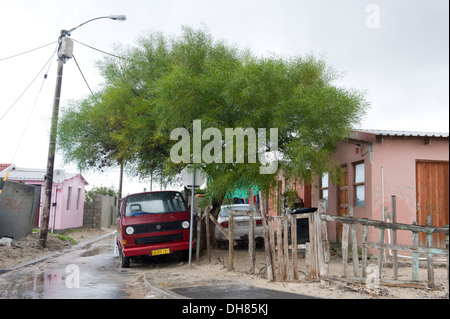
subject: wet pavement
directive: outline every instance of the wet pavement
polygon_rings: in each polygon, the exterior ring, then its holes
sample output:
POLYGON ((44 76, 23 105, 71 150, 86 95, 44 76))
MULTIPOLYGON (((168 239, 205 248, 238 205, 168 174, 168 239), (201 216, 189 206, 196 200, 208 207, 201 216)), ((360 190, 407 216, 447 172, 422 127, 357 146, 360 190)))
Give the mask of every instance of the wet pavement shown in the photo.
POLYGON ((313 297, 297 294, 261 288, 254 287, 247 284, 233 284, 231 285, 205 286, 187 287, 171 289, 171 290, 178 295, 194 299, 237 299, 235 298, 244 299, 259 299, 263 300, 268 299, 318 299, 313 297))
POLYGON ((0 275, 0 299, 133 299, 137 298, 210 299, 310 299, 311 297, 297 294, 255 287, 243 282, 229 282, 225 285, 205 285, 200 283, 191 287, 181 286, 168 289, 161 289, 160 285, 152 280, 151 270, 154 266, 160 269, 176 267, 180 262, 175 258, 153 260, 149 263, 143 262, 125 270, 120 267, 117 261, 114 240, 114 236, 108 236, 97 241, 71 251, 48 258, 35 264, 22 267, 0 275))
POLYGON ((126 284, 113 256, 114 247, 112 237, 108 237, 85 247, 56 257, 52 257, 40 263, 19 269, 0 275, 0 298, 27 299, 77 299, 81 298, 92 299, 120 299, 129 297, 124 288, 126 284))

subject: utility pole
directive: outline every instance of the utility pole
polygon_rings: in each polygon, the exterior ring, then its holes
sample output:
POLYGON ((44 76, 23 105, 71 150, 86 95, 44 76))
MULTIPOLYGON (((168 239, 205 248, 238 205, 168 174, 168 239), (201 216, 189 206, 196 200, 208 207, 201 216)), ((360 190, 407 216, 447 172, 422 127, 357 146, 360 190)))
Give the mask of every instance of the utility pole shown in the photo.
POLYGON ((125 21, 126 19, 125 15, 109 15, 95 18, 87 21, 69 30, 61 30, 60 36, 58 40, 58 58, 57 75, 52 114, 51 123, 47 168, 45 177, 44 204, 40 226, 40 244, 42 248, 46 248, 50 211, 52 204, 51 200, 52 196, 53 177, 56 146, 58 119, 60 99, 62 83, 63 67, 66 60, 73 57, 73 41, 66 36, 71 36, 71 32, 92 21, 102 19, 108 19, 121 21, 125 21))
POLYGON ((53 108, 51 122, 50 136, 48 154, 47 168, 45 178, 45 186, 44 190, 45 194, 43 210, 40 227, 40 244, 42 248, 46 247, 47 240, 50 210, 52 205, 51 200, 52 196, 53 176, 55 155, 57 131, 59 108, 62 83, 63 69, 64 64, 67 57, 61 54, 61 48, 64 40, 69 40, 65 37, 67 31, 61 29, 61 34, 59 39, 58 56, 57 74, 55 91, 54 95, 53 108))

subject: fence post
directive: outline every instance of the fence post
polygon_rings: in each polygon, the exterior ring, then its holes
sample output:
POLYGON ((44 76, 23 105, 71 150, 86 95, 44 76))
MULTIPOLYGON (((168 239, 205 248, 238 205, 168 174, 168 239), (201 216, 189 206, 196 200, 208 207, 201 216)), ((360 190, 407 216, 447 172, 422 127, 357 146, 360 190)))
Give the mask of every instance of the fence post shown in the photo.
POLYGON ((293 276, 293 280, 298 280, 298 275, 297 254, 297 224, 297 219, 295 215, 291 215, 290 217, 291 221, 291 239, 292 259, 293 263, 292 266, 293 276))
POLYGON ((283 259, 283 255, 282 236, 281 219, 277 217, 276 224, 276 228, 277 246, 278 266, 279 279, 284 281, 284 274, 283 259))
MULTIPOLYGON (((274 280, 275 276, 275 264, 276 266, 275 259, 275 230, 274 221, 273 217, 269 217, 268 232, 268 237, 270 240, 269 254, 271 268, 271 272, 272 280, 270 281, 274 280)), ((265 242, 266 256, 267 256, 267 252, 266 244, 265 242)), ((268 247, 269 245, 269 244, 267 244, 268 247)), ((267 258, 266 257, 266 260, 267 262, 267 258)))
MULTIPOLYGON (((412 281, 419 281, 419 253, 417 252, 412 252, 412 259, 413 257, 412 266, 412 281)), ((412 236, 412 243, 414 247, 418 247, 419 245, 419 233, 415 231, 413 231, 412 236)), ((418 223, 413 221, 413 225, 418 225, 418 223)))
MULTIPOLYGON (((342 267, 343 265, 342 272, 342 277, 346 278, 347 277, 347 273, 348 253, 348 244, 349 228, 349 224, 347 223, 343 223, 342 236, 342 267)), ((344 214, 344 217, 348 217, 348 214, 344 214)))
POLYGON ((366 241, 367 243, 368 235, 368 226, 366 225, 363 226, 362 241, 362 274, 363 278, 367 278, 367 266, 368 250, 367 246, 365 246, 366 241))
POLYGON ((209 221, 210 217, 209 218, 210 211, 212 206, 210 206, 208 205, 205 209, 206 235, 206 246, 207 250, 208 262, 211 263, 211 249, 210 245, 211 241, 210 234, 210 225, 209 221))
MULTIPOLYGON (((427 267, 428 287, 433 289, 434 285, 434 279, 433 262, 433 258, 432 260, 433 255, 429 252, 427 255, 427 267)), ((432 248, 433 244, 432 243, 432 238, 433 234, 432 231, 428 231, 426 235, 426 237, 427 247, 432 248)), ((432 227, 432 216, 430 213, 427 217, 426 225, 430 227, 432 227)))
POLYGON ((248 247, 250 262, 249 273, 254 274, 255 268, 255 245, 254 226, 253 205, 254 200, 253 195, 253 188, 250 188, 249 192, 249 196, 248 201, 249 199, 249 234, 248 236, 249 240, 248 247))
MULTIPOLYGON (((378 266, 378 273, 381 279, 383 261, 384 251, 384 249, 382 248, 378 248, 378 254, 377 258, 378 266)), ((378 243, 380 244, 384 244, 385 239, 384 232, 385 234, 385 229, 380 227, 378 230, 379 231, 378 238, 378 243)))
POLYGON ((197 264, 199 261, 200 255, 200 251, 201 233, 201 220, 202 220, 201 216, 202 214, 200 206, 198 209, 197 218, 197 229, 196 248, 196 260, 197 264))
POLYGON ((284 279, 288 281, 289 273, 289 252, 288 231, 288 216, 284 215, 282 219, 283 221, 283 250, 284 272, 284 279))
MULTIPOLYGON (((398 254, 397 250, 393 250, 393 274, 394 280, 398 280, 398 254)), ((394 223, 396 223, 396 196, 392 194, 391 199, 392 221, 394 223)), ((396 245, 397 243, 397 230, 393 228, 392 232, 393 236, 393 244, 396 245)))
POLYGON ((270 221, 266 213, 266 198, 264 197, 264 193, 260 190, 260 212, 262 220, 263 225, 264 243, 266 259, 268 281, 270 282, 274 280, 274 264, 272 261, 274 257, 271 253, 270 246, 271 248, 271 242, 275 238, 270 239, 269 234, 268 224, 265 223, 270 221))
MULTIPOLYGON (((352 245, 352 254, 353 268, 354 276, 358 277, 360 276, 359 267, 358 249, 356 235, 356 225, 354 224, 350 226, 350 230, 352 245)), ((349 216, 353 218, 353 207, 349 207, 349 216)))
POLYGON ((229 211, 228 210, 229 220, 229 270, 232 271, 234 270, 234 245, 234 221, 233 214, 229 211))
POLYGON ((319 276, 318 271, 319 271, 318 267, 317 258, 317 243, 316 245, 317 240, 316 235, 314 218, 314 214, 309 214, 308 221, 309 221, 308 225, 309 229, 309 238, 310 244, 309 248, 310 254, 310 279, 313 280, 318 278, 319 276))
MULTIPOLYGON (((446 233, 445 238, 445 244, 447 249, 449 249, 449 233, 446 233)), ((447 272, 448 284, 449 282, 449 260, 450 256, 448 253, 447 256, 447 272)), ((449 224, 446 224, 445 227, 448 228, 449 226, 449 224)))

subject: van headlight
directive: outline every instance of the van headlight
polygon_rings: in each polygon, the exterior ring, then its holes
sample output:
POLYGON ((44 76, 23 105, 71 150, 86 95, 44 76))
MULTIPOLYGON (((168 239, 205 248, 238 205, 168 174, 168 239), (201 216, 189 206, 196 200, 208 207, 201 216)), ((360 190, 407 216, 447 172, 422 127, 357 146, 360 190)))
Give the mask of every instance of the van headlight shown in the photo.
POLYGON ((182 223, 182 227, 185 229, 189 228, 189 222, 187 221, 183 221, 182 223))
POLYGON ((134 232, 134 228, 131 226, 127 226, 129 227, 126 227, 125 231, 128 235, 132 235, 134 232))

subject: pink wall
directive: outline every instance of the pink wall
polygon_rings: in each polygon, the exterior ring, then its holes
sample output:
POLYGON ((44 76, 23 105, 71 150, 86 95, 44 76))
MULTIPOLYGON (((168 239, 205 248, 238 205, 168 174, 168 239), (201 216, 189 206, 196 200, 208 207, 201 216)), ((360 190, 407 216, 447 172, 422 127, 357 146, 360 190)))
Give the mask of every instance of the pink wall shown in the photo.
MULTIPOLYGON (((52 194, 53 202, 55 202, 54 198, 56 197, 56 207, 52 206, 50 211, 49 228, 62 229, 82 227, 83 221, 84 204, 85 196, 85 181, 78 175, 64 181, 60 184, 53 183, 52 194), (69 210, 67 208, 67 204, 68 188, 72 186, 70 204, 69 210), (80 196, 78 206, 77 205, 78 189, 80 189, 80 196), (55 215, 55 221, 52 220, 55 215)), ((44 191, 44 181, 25 181, 25 184, 41 185, 40 216, 42 215, 45 194, 44 191)))
POLYGON ((62 229, 80 227, 83 225, 83 217, 85 193, 85 185, 84 180, 78 175, 63 182, 61 187, 57 191, 57 206, 55 224, 55 229, 62 229), (70 199, 69 196, 69 187, 71 188, 70 195, 70 199), (80 192, 78 197, 78 191, 80 192))
MULTIPOLYGON (((363 160, 365 165, 365 207, 354 207, 354 213, 354 217, 382 220, 383 199, 384 199, 385 216, 391 218, 391 195, 396 195, 397 211, 397 222, 410 224, 416 220, 416 160, 436 160, 449 161, 449 140, 433 139, 430 145, 424 144, 425 138, 408 138, 384 138, 382 143, 378 142, 372 143, 360 141, 354 142, 362 144, 362 153, 357 145, 344 142, 339 142, 335 156, 340 164, 347 164, 349 185, 348 190, 349 205, 354 206, 355 196, 353 184, 354 178, 354 163, 363 160), (373 144, 373 151, 361 156, 368 151, 369 144, 373 144)), ((337 202, 338 188, 329 181, 329 205, 326 212, 331 215, 338 215, 337 202)), ((411 232, 398 231, 398 244, 411 244, 411 232)), ((329 241, 336 241, 337 237, 336 224, 328 222, 329 241)), ((372 227, 369 227, 369 241, 378 241, 378 231, 372 227)), ((316 185, 316 194, 313 198, 313 206, 318 206, 318 189, 316 185)), ((359 231, 358 241, 361 242, 361 232, 359 231)), ((386 240, 388 240, 388 234, 386 234, 386 240)))

